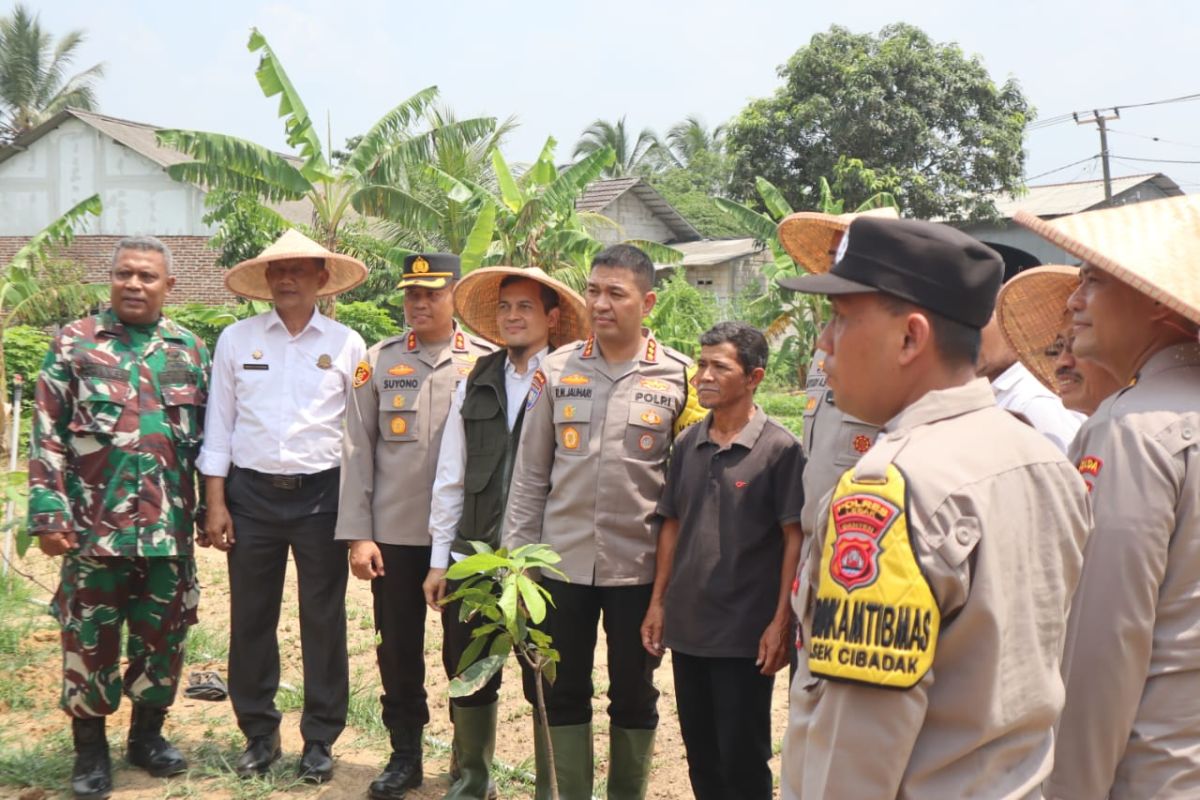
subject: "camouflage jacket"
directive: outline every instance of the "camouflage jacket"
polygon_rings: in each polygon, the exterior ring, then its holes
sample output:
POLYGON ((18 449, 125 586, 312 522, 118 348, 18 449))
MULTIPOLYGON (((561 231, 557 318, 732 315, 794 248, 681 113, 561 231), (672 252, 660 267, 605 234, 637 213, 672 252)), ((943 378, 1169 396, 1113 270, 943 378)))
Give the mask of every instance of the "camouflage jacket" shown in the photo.
POLYGON ((193 526, 202 512, 197 503, 198 482, 194 464, 199 449, 210 365, 208 350, 197 336, 164 317, 154 326, 127 326, 110 310, 66 325, 52 344, 36 383, 29 469, 29 531, 34 534, 76 532, 82 556, 175 556, 191 554, 193 526))

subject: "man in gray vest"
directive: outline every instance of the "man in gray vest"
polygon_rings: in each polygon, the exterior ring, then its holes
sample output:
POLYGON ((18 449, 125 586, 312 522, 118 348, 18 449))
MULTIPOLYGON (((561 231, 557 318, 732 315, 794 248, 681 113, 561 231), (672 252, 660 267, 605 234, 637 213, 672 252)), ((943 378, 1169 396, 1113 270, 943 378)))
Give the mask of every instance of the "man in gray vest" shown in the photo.
MULTIPOLYGON (((504 349, 479 358, 466 380, 456 387, 441 441, 429 523, 432 544, 430 567, 423 589, 430 608, 441 614, 444 629, 443 662, 448 678, 459 674, 462 656, 481 622, 478 617, 461 622, 457 601, 444 607, 440 604, 448 592, 445 576, 451 557, 457 560, 473 552, 469 541, 481 541, 498 548, 502 516, 526 403, 533 377, 549 349, 586 337, 585 304, 581 296, 536 268, 493 267, 475 270, 454 288, 455 310, 470 329, 504 349)), ((497 796, 488 776, 495 742, 500 672, 472 696, 452 699, 450 710, 454 727, 452 784, 446 798, 479 800, 497 796)))

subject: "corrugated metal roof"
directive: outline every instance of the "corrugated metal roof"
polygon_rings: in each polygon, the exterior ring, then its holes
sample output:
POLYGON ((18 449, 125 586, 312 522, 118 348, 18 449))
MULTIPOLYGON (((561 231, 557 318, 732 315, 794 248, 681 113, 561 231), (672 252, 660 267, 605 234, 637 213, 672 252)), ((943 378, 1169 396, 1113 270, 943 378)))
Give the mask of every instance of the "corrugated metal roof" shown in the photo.
POLYGON ((674 237, 672 244, 676 242, 693 242, 702 238, 700 232, 648 183, 644 179, 637 177, 628 177, 596 181, 590 184, 576 201, 576 209, 582 211, 600 213, 627 192, 631 191, 671 230, 674 237))
MULTIPOLYGON (((1105 197, 1103 179, 1079 182, 1052 184, 1028 187, 1027 193, 1021 196, 998 195, 992 198, 1001 217, 1011 219, 1019 208, 1043 218, 1074 214, 1104 205, 1105 197)), ((1177 183, 1162 173, 1147 173, 1111 179, 1113 199, 1117 199, 1122 194, 1148 182, 1152 183, 1169 197, 1185 194, 1177 183)))
POLYGON ((682 261, 675 264, 657 265, 661 267, 688 266, 708 266, 715 265, 762 251, 764 245, 752 238, 742 238, 738 239, 706 240, 674 244, 672 247, 684 254, 682 261))

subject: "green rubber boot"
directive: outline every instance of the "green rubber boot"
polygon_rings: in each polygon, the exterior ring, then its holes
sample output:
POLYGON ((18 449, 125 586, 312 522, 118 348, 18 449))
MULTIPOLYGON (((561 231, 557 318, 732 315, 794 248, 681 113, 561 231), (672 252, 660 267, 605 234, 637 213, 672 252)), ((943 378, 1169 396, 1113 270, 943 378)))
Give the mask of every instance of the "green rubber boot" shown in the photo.
POLYGON ((629 729, 610 726, 610 751, 607 796, 608 800, 644 800, 647 791, 656 731, 629 729))
MULTIPOLYGON (((593 749, 591 723, 577 725, 549 727, 557 777, 557 783, 560 800, 587 800, 592 797, 593 779, 593 749)), ((536 771, 535 800, 551 800, 549 763, 543 728, 535 722, 534 726, 536 771)))
POLYGON ((496 786, 490 779, 490 770, 495 747, 498 703, 485 706, 475 707, 453 706, 451 712, 454 724, 453 751, 456 757, 458 772, 451 787, 445 796, 445 800, 493 800, 499 795, 496 786))

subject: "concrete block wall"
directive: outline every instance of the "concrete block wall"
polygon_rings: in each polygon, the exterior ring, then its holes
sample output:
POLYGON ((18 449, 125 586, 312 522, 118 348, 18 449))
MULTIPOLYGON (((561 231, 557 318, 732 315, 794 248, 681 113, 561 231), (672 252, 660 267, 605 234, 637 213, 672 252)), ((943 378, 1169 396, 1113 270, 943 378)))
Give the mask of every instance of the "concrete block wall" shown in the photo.
MULTIPOLYGON (((161 236, 160 238, 172 251, 176 284, 167 300, 168 304, 177 305, 193 302, 215 305, 231 304, 236 297, 226 290, 223 283, 225 269, 217 264, 218 253, 208 246, 208 236, 161 236)), ((61 253, 62 257, 84 265, 86 280, 90 282, 107 282, 114 247, 121 237, 105 235, 86 235, 77 237, 71 246, 61 253)), ((6 264, 27 241, 29 237, 11 236, 0 236, 0 265, 6 264)))

